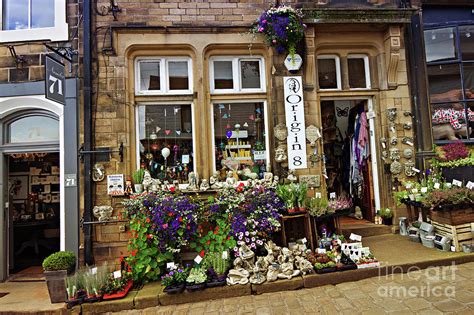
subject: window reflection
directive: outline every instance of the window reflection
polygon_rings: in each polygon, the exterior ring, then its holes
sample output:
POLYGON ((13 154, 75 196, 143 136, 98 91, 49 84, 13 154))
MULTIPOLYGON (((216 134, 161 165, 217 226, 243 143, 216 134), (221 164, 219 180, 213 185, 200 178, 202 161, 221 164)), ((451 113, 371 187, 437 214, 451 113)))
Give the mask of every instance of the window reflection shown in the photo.
POLYGON ((428 72, 429 86, 431 102, 443 102, 454 101, 459 100, 463 98, 461 84, 460 68, 459 64, 446 64, 444 65, 434 65, 428 67, 428 72))
POLYGON ((424 36, 426 56, 427 62, 438 61, 452 59, 457 58, 457 55, 455 45, 455 29, 451 27, 447 28, 428 30, 424 32, 424 36))
POLYGON ((337 74, 336 59, 318 59, 318 69, 319 89, 338 89, 337 74))
POLYGON ((54 23, 55 5, 54 0, 3 0, 3 30, 11 30, 30 29, 37 28, 54 27, 54 23))
POLYGON ((22 143, 46 141, 59 141, 59 122, 55 119, 45 116, 29 116, 27 117, 21 118, 11 123, 8 127, 9 143, 22 143))

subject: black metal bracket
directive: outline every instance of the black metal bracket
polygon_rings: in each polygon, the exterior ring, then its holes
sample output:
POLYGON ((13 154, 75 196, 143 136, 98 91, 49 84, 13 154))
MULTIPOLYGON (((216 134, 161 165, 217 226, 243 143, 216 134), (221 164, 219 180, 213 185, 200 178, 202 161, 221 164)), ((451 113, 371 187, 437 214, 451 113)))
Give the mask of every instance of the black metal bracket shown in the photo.
POLYGON ((71 63, 73 62, 72 58, 74 57, 72 56, 78 55, 78 52, 71 47, 53 47, 47 44, 44 44, 45 47, 54 52, 71 63))
POLYGON ((22 56, 17 55, 16 51, 15 50, 15 46, 11 45, 9 45, 7 46, 13 59, 14 59, 16 66, 16 68, 23 68, 23 64, 24 66, 27 62, 26 59, 22 56))
POLYGON ((97 162, 104 161, 109 161, 110 159, 110 154, 113 153, 118 153, 120 157, 120 162, 123 162, 124 154, 124 147, 123 142, 121 142, 118 149, 116 150, 111 149, 107 147, 99 148, 95 150, 88 151, 84 150, 84 145, 81 145, 81 146, 78 151, 78 155, 80 158, 81 162, 82 162, 85 154, 90 154, 95 155, 95 159, 97 162))
POLYGON ((118 13, 120 13, 122 12, 122 8, 120 8, 116 0, 110 0, 110 6, 102 6, 99 10, 96 6, 96 13, 102 16, 105 16, 109 14, 111 12, 114 18, 114 22, 118 20, 118 13))

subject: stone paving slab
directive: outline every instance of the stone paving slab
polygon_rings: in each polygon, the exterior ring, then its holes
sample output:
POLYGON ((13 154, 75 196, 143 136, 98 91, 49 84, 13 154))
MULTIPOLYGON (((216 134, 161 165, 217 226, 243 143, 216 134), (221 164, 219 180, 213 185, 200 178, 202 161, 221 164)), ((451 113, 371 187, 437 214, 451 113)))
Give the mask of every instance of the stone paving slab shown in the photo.
POLYGON ((83 303, 81 306, 83 315, 94 314, 101 314, 109 312, 116 312, 126 310, 130 310, 134 308, 134 299, 138 291, 136 290, 131 290, 125 298, 114 300, 105 301, 93 303, 83 303))
POLYGON ((286 291, 295 290, 303 288, 304 284, 303 279, 300 275, 289 280, 278 280, 274 282, 264 282, 263 284, 257 285, 252 284, 252 293, 256 294, 260 294, 281 291, 286 291))
POLYGON ((159 282, 150 283, 146 284, 139 290, 134 299, 134 309, 142 309, 151 307, 159 305, 159 294, 163 293, 164 288, 159 282))

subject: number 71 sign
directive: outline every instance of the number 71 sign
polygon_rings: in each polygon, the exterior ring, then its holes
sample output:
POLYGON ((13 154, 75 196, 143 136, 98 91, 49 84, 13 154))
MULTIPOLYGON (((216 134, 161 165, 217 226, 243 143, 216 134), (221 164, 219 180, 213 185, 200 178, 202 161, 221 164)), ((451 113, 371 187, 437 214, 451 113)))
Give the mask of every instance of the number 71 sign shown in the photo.
POLYGON ((61 104, 65 105, 65 71, 64 64, 58 61, 47 55, 45 59, 45 94, 46 98, 52 100, 61 104))

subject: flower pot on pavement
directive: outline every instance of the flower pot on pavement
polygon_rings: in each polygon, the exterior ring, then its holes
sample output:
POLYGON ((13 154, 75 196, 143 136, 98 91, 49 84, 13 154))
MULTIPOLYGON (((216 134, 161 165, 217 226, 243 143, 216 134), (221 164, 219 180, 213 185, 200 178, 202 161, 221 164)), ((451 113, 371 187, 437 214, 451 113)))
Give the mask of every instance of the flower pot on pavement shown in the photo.
POLYGON ((62 303, 66 301, 66 282, 67 270, 58 270, 54 271, 44 271, 45 276, 51 303, 62 303))

